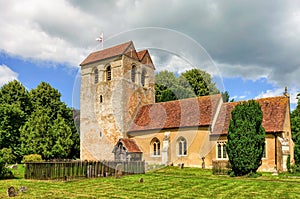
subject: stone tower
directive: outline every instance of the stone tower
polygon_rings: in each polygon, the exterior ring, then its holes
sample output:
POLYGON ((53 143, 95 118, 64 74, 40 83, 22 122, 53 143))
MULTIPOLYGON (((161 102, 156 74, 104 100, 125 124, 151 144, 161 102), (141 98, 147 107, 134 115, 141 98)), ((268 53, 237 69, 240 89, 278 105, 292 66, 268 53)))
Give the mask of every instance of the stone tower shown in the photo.
POLYGON ((127 131, 137 112, 139 107, 143 105, 155 102, 154 79, 154 72, 155 68, 152 61, 148 50, 144 50, 139 52, 136 51, 132 41, 125 43, 99 51, 91 53, 81 64, 81 83, 80 106, 80 156, 81 160, 113 160, 113 155, 112 151, 114 146, 120 138, 126 138, 127 131))

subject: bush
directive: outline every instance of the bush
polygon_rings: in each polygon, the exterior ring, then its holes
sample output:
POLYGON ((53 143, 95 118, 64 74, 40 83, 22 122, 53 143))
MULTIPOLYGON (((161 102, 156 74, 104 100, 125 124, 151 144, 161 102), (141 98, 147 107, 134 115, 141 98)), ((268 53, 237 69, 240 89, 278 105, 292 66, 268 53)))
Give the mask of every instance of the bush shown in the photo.
POLYGON ((5 163, 12 164, 16 162, 13 162, 17 159, 16 158, 11 148, 4 148, 0 150, 0 157, 5 163))
POLYGON ((44 162, 44 161, 41 156, 42 155, 36 154, 32 154, 28 155, 25 155, 23 158, 21 163, 25 163, 23 164, 30 162, 44 162))
POLYGON ((290 173, 291 171, 290 156, 289 154, 287 158, 287 164, 286 162, 287 166, 286 164, 288 172, 290 173))
POLYGON ((9 169, 5 167, 5 161, 2 159, 0 159, 0 179, 14 178, 12 177, 14 177, 12 171, 9 169))

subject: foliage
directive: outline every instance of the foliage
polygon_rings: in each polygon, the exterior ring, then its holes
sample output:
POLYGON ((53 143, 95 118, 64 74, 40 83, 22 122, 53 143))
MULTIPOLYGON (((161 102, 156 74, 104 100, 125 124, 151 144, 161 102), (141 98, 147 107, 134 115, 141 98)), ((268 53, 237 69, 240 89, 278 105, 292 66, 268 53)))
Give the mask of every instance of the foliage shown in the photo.
POLYGON ((252 100, 238 104, 231 113, 231 119, 229 127, 227 139, 228 139, 226 147, 228 155, 234 174, 239 176, 244 175, 251 173, 255 173, 261 164, 261 160, 263 155, 265 142, 265 130, 262 126, 262 121, 263 117, 260 105, 253 100, 252 100))
POLYGON ((41 162, 45 161, 43 160, 41 155, 37 154, 32 154, 28 155, 25 155, 22 160, 22 163, 35 162, 41 162))
POLYGON ((216 87, 214 82, 212 82, 211 76, 207 73, 198 69, 193 69, 187 71, 183 73, 177 78, 174 73, 167 71, 162 71, 155 75, 155 84, 156 102, 162 102, 181 99, 193 97, 198 96, 202 96, 212 94, 216 94, 220 92, 216 87))
POLYGON ((11 170, 5 167, 5 163, 6 164, 4 160, 0 158, 0 179, 2 179, 13 178, 13 174, 11 170))
POLYGON ((25 123, 27 115, 30 113, 31 108, 31 104, 29 100, 28 92, 22 84, 15 80, 6 84, 0 88, 0 148, 7 148, 12 150, 12 157, 15 157, 10 161, 16 162, 14 161, 19 161, 22 155, 20 149, 20 127, 25 123))
POLYGON ((10 164, 15 163, 16 158, 11 148, 4 148, 0 150, 0 158, 6 163, 10 164))
POLYGON ((29 92, 25 88, 21 83, 15 80, 6 84, 0 88, 0 149, 3 149, 0 156, 9 162, 20 162, 24 155, 35 153, 41 154, 45 158, 74 158, 79 156, 79 137, 73 119, 73 110, 67 107, 66 104, 60 101, 61 94, 47 83, 43 82, 29 92))
MULTIPOLYGON (((291 125, 292 137, 294 144, 294 156, 295 164, 300 165, 300 101, 298 100, 297 106, 295 110, 291 112, 291 125)), ((299 97, 299 94, 298 95, 299 97)))
POLYGON ((79 137, 74 124, 72 114, 73 114, 73 110, 67 107, 60 99, 61 94, 55 89, 50 86, 49 84, 42 82, 37 88, 30 91, 30 97, 34 108, 31 115, 21 129, 21 140, 22 142, 21 147, 23 154, 40 154, 44 159, 65 158, 71 158, 78 157, 79 153, 79 137))

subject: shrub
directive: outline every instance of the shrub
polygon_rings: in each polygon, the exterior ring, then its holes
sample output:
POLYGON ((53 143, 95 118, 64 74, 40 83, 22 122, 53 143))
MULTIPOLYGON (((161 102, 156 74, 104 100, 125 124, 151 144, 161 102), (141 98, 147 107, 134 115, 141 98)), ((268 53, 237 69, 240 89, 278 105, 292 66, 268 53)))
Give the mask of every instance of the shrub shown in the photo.
POLYGON ((44 162, 44 161, 41 156, 42 155, 36 154, 32 154, 28 155, 25 155, 22 160, 22 163, 35 162, 44 162))
POLYGON ((2 159, 0 159, 0 179, 14 178, 12 177, 14 177, 12 171, 9 169, 5 167, 5 161, 2 159))
POLYGON ((13 162, 17 159, 16 158, 11 148, 4 148, 0 150, 0 158, 6 163, 11 164, 16 162, 13 162))

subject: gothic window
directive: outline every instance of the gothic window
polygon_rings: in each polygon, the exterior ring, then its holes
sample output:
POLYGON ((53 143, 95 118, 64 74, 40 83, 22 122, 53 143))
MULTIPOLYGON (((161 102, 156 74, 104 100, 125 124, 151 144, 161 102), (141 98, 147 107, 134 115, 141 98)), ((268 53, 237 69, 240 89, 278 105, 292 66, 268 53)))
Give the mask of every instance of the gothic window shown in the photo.
POLYGON ((111 66, 109 65, 106 69, 106 77, 107 81, 110 81, 111 79, 111 66))
POLYGON ((218 142, 217 145, 217 159, 227 159, 226 143, 227 142, 218 142))
POLYGON ((145 86, 145 80, 146 72, 147 71, 143 70, 141 76, 141 82, 142 86, 145 86))
POLYGON ((94 83, 97 84, 99 80, 98 68, 97 70, 97 67, 94 71, 94 76, 95 80, 94 78, 94 83))
POLYGON ((136 67, 137 66, 133 65, 131 71, 131 78, 132 82, 135 82, 136 71, 136 67))
POLYGON ((151 152, 153 156, 160 156, 161 152, 160 154, 160 142, 157 138, 153 138, 150 145, 151 145, 151 152))
POLYGON ((181 137, 180 137, 177 142, 178 150, 178 155, 181 156, 186 156, 187 154, 187 142, 185 138, 181 137))

